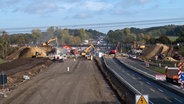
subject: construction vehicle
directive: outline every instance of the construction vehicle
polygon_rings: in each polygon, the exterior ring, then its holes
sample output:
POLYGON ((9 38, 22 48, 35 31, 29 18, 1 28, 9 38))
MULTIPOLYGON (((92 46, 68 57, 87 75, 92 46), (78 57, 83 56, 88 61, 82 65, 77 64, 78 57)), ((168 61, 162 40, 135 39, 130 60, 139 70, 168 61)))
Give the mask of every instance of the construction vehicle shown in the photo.
POLYGON ((65 48, 69 50, 72 50, 72 47, 69 46, 65 44, 64 46, 63 44, 63 48, 65 48))
POLYGON ((109 54, 116 54, 118 52, 117 49, 119 46, 119 42, 118 42, 115 48, 116 49, 110 50, 109 54))
POLYGON ((36 58, 40 56, 42 54, 36 51, 34 54, 33 56, 32 54, 32 58, 36 58))
POLYGON ((77 49, 73 49, 69 52, 73 55, 75 55, 79 54, 79 53, 77 49))
POLYGON ((86 59, 89 60, 93 60, 93 55, 89 54, 86 54, 86 59))
POLYGON ((62 62, 67 58, 65 54, 64 55, 58 47, 57 46, 56 51, 53 56, 53 60, 55 61, 62 62))
POLYGON ((42 46, 52 46, 52 44, 49 44, 53 41, 56 41, 56 45, 58 45, 58 41, 57 43, 58 39, 57 38, 54 38, 50 39, 46 42, 42 43, 42 46))
POLYGON ((95 49, 95 47, 91 44, 89 47, 85 48, 83 52, 80 54, 85 57, 87 53, 88 53, 93 49, 95 49))
POLYGON ((135 40, 133 44, 131 47, 132 49, 136 49, 141 50, 145 49, 147 47, 143 44, 145 43, 140 43, 138 44, 135 40))
POLYGON ((86 59, 92 60, 93 59, 93 55, 92 55, 95 49, 94 45, 92 44, 84 50, 81 54, 82 56, 88 58, 86 59))
MULTIPOLYGON (((179 79, 178 72, 179 71, 178 67, 167 67, 166 70, 165 75, 166 73, 166 81, 170 82, 174 82, 178 83, 178 77, 179 79)), ((181 74, 184 75, 184 73, 181 74)))
POLYGON ((145 49, 145 45, 140 45, 139 48, 140 49, 142 50, 145 49))

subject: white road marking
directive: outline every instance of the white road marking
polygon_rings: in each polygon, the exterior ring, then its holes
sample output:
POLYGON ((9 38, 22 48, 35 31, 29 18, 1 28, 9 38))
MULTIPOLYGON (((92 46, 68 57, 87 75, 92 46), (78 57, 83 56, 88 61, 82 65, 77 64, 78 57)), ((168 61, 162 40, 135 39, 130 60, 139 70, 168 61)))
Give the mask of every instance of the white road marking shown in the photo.
POLYGON ((145 82, 149 85, 152 85, 148 82, 145 82))
POLYGON ((164 91, 158 88, 158 89, 160 92, 164 92, 164 91))
POLYGON ((135 81, 136 78, 132 76, 132 77, 135 81))
POLYGON ((176 100, 181 103, 184 103, 182 101, 176 98, 173 98, 176 100))
POLYGON ((165 98, 166 100, 172 103, 172 101, 166 97, 165 98))
POLYGON ((176 85, 173 85, 171 86, 175 87, 179 89, 180 87, 176 85))
POLYGON ((151 88, 149 89, 153 92, 155 92, 155 90, 151 88))
POLYGON ((153 102, 149 101, 149 104, 155 104, 153 102))
POLYGON ((143 78, 139 77, 137 78, 140 80, 143 78))

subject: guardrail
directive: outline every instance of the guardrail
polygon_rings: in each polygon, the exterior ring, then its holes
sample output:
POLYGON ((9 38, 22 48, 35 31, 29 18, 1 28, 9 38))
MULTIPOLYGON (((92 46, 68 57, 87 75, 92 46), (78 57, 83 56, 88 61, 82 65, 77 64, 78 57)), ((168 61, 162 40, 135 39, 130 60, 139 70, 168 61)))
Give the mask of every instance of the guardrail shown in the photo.
POLYGON ((126 104, 135 104, 136 100, 135 102, 136 95, 142 95, 141 92, 140 92, 131 85, 116 72, 108 66, 105 60, 105 58, 102 58, 105 65, 108 70, 106 70, 106 74, 109 74, 107 75, 111 78, 109 78, 113 84, 114 86, 118 91, 118 93, 123 100, 124 100, 126 104))
POLYGON ((157 84, 158 84, 168 90, 171 91, 176 94, 184 98, 184 94, 183 90, 179 89, 175 89, 170 86, 169 87, 167 82, 159 81, 154 78, 156 77, 152 75, 137 68, 133 66, 129 65, 124 62, 119 60, 120 59, 114 58, 117 60, 121 63, 128 68, 129 68, 140 74, 144 77, 149 79, 151 81, 157 84))

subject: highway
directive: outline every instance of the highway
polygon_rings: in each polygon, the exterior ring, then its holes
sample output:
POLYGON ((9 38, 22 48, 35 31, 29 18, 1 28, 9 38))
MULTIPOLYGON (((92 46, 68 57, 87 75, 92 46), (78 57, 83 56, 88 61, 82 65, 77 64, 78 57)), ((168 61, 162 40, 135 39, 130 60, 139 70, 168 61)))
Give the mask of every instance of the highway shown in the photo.
MULTIPOLYGON (((142 73, 143 72, 153 79, 155 79, 155 74, 159 74, 159 73, 152 70, 148 70, 150 69, 145 67, 145 63, 143 61, 135 60, 133 58, 133 60, 129 58, 123 57, 125 58, 120 58, 119 60, 123 62, 129 64, 130 62, 132 67, 133 65, 135 68, 135 65, 137 69, 141 69, 142 73)), ((170 83, 165 81, 161 81, 161 83, 165 85, 178 91, 182 89, 181 88, 175 84, 170 83)), ((184 91, 183 89, 183 93, 184 95, 184 91)))
MULTIPOLYGON (((122 79, 130 84, 130 86, 133 86, 139 93, 144 95, 144 94, 149 96, 149 103, 152 104, 183 104, 184 102, 184 98, 179 96, 172 92, 151 81, 139 74, 131 69, 126 67, 123 65, 118 61, 112 58, 105 58, 105 60, 107 64, 110 68, 112 70, 113 70, 120 75, 122 79)), ((135 65, 134 67, 136 67, 135 65)))

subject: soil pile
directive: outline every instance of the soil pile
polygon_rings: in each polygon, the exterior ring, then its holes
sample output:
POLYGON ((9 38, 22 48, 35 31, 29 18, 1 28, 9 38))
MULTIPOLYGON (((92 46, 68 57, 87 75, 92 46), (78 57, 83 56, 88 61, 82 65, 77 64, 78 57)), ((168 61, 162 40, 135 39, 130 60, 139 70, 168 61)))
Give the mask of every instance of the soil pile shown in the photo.
POLYGON ((46 57, 49 52, 52 51, 52 47, 44 47, 30 46, 26 46, 19 48, 19 49, 10 55, 6 57, 6 60, 14 60, 20 58, 30 58, 36 55, 36 53, 38 53, 38 57, 46 57))
POLYGON ((37 52, 39 57, 46 57, 47 53, 46 55, 46 51, 41 49, 42 48, 36 47, 27 47, 21 51, 19 55, 19 58, 29 58, 33 57, 36 53, 37 52))
POLYGON ((163 54, 167 55, 168 51, 169 51, 169 47, 163 44, 156 43, 158 44, 154 45, 153 45, 149 47, 144 50, 143 51, 143 56, 147 59, 149 59, 155 57, 156 55, 163 54))
POLYGON ((7 55, 6 60, 13 60, 19 58, 20 52, 26 48, 26 46, 20 48, 19 49, 8 56, 7 55))

